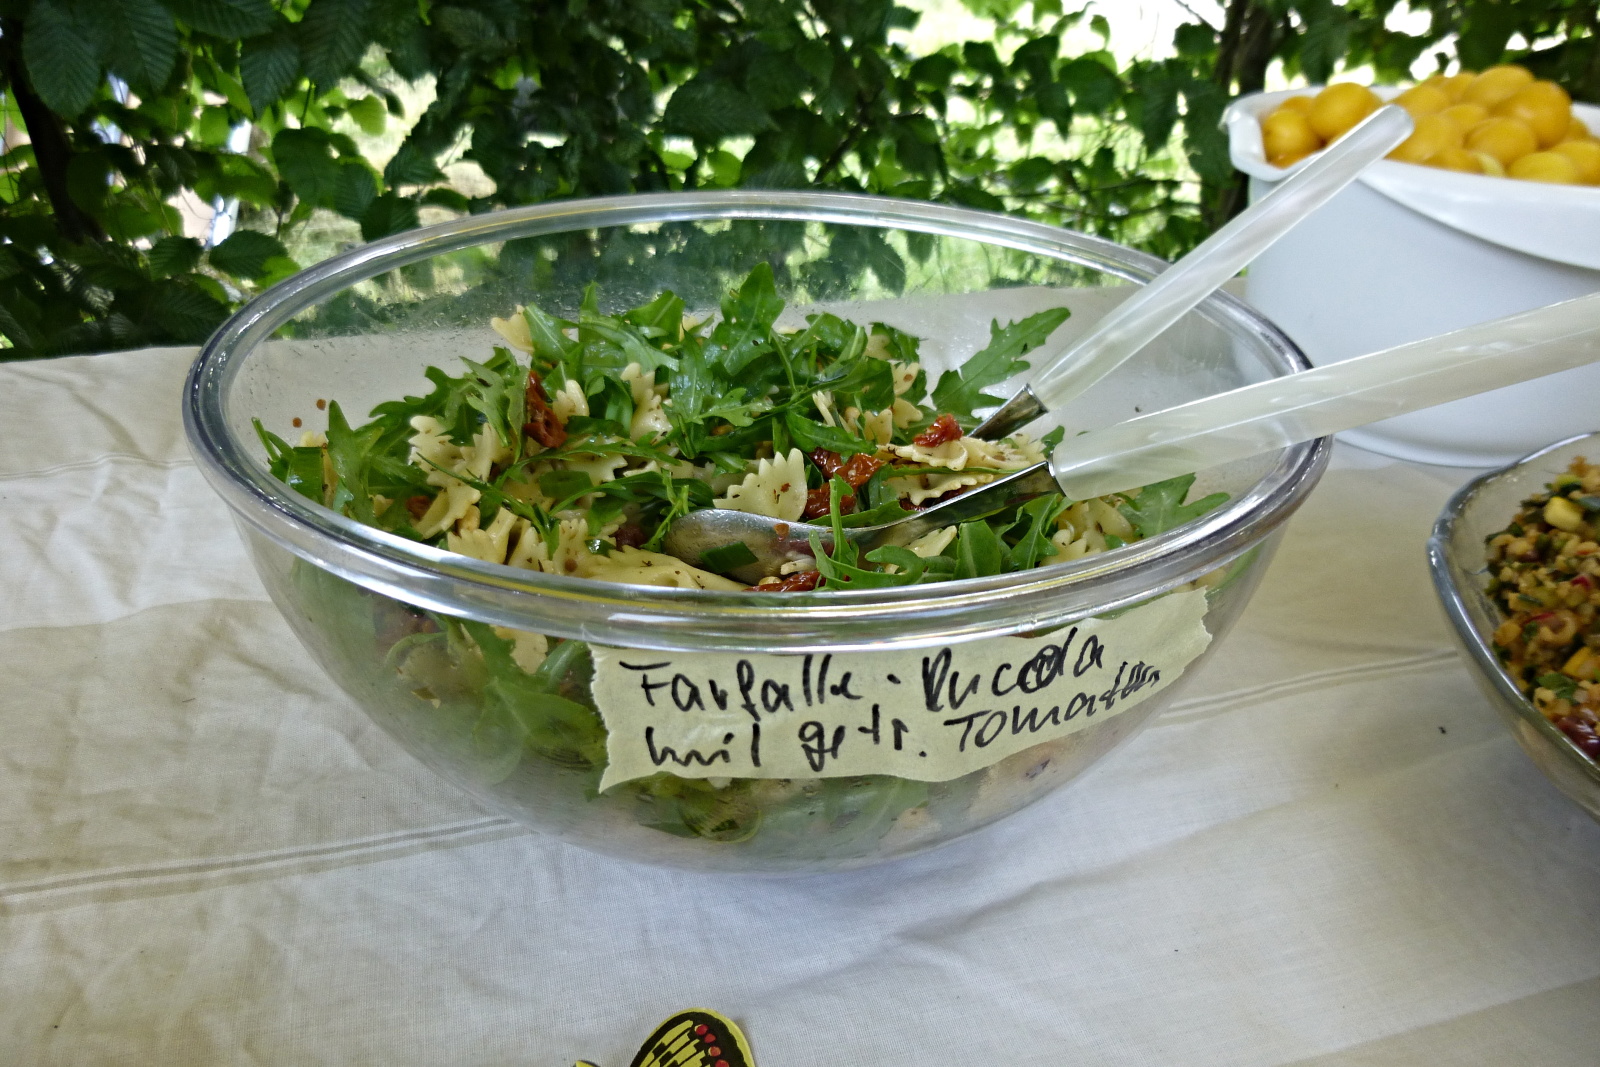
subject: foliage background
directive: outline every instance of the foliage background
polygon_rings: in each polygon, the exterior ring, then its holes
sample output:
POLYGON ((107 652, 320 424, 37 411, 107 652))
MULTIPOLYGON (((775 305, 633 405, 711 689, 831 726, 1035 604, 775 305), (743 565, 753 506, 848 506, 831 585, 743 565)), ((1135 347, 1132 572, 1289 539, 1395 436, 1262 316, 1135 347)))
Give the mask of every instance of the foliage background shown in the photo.
POLYGON ((993 32, 918 55, 905 43, 918 11, 878 0, 0 0, 0 73, 5 141, 0 180, 0 359, 200 341, 242 300, 339 245, 407 229, 428 218, 576 196, 689 188, 814 187, 941 200, 1056 222, 1175 258, 1243 206, 1217 121, 1228 100, 1278 79, 1319 84, 1346 70, 1383 83, 1424 71, 1521 60, 1584 100, 1600 100, 1600 0, 1227 0, 1177 26, 1168 55, 1119 62, 1097 6, 1060 0, 962 0, 993 32))

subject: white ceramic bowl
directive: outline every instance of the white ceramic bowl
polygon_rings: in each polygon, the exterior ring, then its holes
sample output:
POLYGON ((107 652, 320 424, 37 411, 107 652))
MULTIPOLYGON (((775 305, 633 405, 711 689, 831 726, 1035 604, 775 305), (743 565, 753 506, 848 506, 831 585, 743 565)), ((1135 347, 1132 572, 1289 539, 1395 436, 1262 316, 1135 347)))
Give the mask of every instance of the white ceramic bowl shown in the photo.
MULTIPOLYGON (((1314 364, 1335 362, 1600 290, 1600 187, 1559 186, 1466 174, 1384 160, 1298 226, 1253 263, 1245 280, 1245 297, 1293 337, 1314 364)), ((1462 466, 1501 466, 1555 438, 1586 432, 1599 426, 1600 365, 1591 365, 1384 421, 1340 435, 1352 443, 1406 460, 1462 466)), ((1248 96, 1232 106, 1226 119, 1234 164, 1250 176, 1251 199, 1258 199, 1290 171, 1272 167, 1262 155, 1259 120, 1287 97, 1314 92, 1316 87, 1248 96)), ((1575 111, 1593 130, 1600 131, 1600 108, 1575 104, 1575 111)), ((1379 95, 1393 95, 1398 89, 1378 88, 1379 95)))

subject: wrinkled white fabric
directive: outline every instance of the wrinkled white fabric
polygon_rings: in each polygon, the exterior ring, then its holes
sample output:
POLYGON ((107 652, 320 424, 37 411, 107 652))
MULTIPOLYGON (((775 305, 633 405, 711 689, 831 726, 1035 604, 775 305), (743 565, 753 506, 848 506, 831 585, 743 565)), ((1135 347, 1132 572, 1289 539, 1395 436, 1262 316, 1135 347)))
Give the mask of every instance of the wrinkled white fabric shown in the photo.
POLYGON ((601 859, 531 834, 478 808, 399 751, 309 663, 251 573, 223 507, 202 483, 180 440, 179 383, 192 351, 165 350, 0 366, 6 437, 0 467, 0 1062, 23 1064, 567 1065, 580 1056, 621 1067, 658 1020, 687 1005, 718 1008, 743 1024, 762 1067, 1008 1063, 1023 1065, 1591 1065, 1600 1060, 1600 829, 1540 777, 1495 718, 1453 652, 1427 581, 1421 546, 1431 519, 1462 475, 1345 453, 1298 517, 1249 611, 1180 703, 1079 782, 1021 815, 943 850, 894 865, 845 875, 779 880, 702 876, 601 859))

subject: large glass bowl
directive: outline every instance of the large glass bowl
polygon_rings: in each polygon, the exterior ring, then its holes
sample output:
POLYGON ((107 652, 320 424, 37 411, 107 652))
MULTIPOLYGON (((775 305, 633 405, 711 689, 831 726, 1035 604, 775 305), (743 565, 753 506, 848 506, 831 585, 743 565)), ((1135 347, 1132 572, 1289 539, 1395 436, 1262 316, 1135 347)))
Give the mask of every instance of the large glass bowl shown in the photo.
POLYGON ((1537 709, 1502 668, 1491 640, 1503 617, 1487 591, 1489 572, 1484 549, 1488 539, 1506 528, 1525 500, 1542 492, 1546 484, 1565 472, 1576 456, 1600 456, 1600 431, 1563 440, 1471 481, 1450 499, 1436 523, 1427 548, 1435 588, 1478 684, 1526 753, 1545 776, 1593 817, 1600 821, 1600 767, 1537 709))
MULTIPOLYGON (((769 262, 793 315, 821 305, 862 321, 888 321, 920 336, 929 379, 985 344, 990 325, 1064 303, 1075 312, 1055 341, 1076 336, 1164 265, 1160 260, 1092 237, 983 212, 870 197, 774 191, 655 195, 566 202, 471 217, 395 236, 335 257, 277 286, 239 312, 205 346, 187 383, 185 426, 202 471, 227 502, 268 591, 312 656, 367 713, 412 754, 492 808, 586 848, 634 859, 715 870, 806 871, 862 865, 936 846, 1021 808, 1082 772, 1155 714, 1196 670, 1131 710, 949 781, 927 783, 882 775, 785 781, 657 777, 598 790, 606 735, 592 707, 590 645, 677 652, 851 655, 997 641, 1122 612, 1179 588, 1203 588, 1212 650, 1239 615, 1274 550, 1282 525, 1322 474, 1329 445, 1317 441, 1201 473, 1193 494, 1226 491, 1229 502, 1172 531, 1068 564, 989 578, 885 590, 816 594, 728 593, 615 585, 482 563, 367 528, 307 500, 270 476, 251 419, 287 437, 292 424, 321 429, 321 400, 338 400, 353 419, 378 402, 425 390, 422 368, 485 355, 496 339, 486 323, 527 302, 574 318, 586 286, 595 282, 602 311, 631 307, 670 287, 703 315, 757 262, 769 262), (535 722, 458 647, 448 690, 420 689, 398 661, 419 638, 462 618, 566 640, 539 680, 572 714, 567 720, 535 722)), ((1052 417, 1074 432, 1306 367, 1286 336, 1236 298, 1215 294, 1127 365, 1052 417)))

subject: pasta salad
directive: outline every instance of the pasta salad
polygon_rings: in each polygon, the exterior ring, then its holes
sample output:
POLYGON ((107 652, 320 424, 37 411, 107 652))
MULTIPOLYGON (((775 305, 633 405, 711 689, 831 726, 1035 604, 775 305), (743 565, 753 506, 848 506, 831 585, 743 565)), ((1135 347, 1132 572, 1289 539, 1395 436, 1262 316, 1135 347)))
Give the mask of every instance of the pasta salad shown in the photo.
MULTIPOLYGON (((671 291, 619 314, 604 313, 591 286, 574 321, 530 305, 492 324, 505 343, 455 375, 429 367, 430 392, 383 402, 357 427, 330 401, 325 433, 307 433, 293 444, 256 422, 273 474, 302 495, 355 520, 488 563, 608 582, 721 591, 751 589, 726 575, 741 562, 735 545, 683 561, 659 551, 672 522, 698 508, 734 508, 785 522, 820 520, 844 527, 889 521, 1044 459, 1063 432, 991 442, 967 436, 981 410, 1001 402, 988 391, 1027 369, 1025 357, 1069 317, 1061 308, 991 328, 989 343, 957 368, 932 377, 919 361, 919 339, 891 326, 814 313, 795 330, 777 326, 784 307, 769 267, 759 266, 724 298, 717 314, 696 320, 671 291)), ((421 737, 472 782, 604 811, 651 830, 723 845, 740 844, 799 864, 809 856, 862 855, 897 828, 901 836, 971 823, 970 806, 985 789, 1028 790, 1042 767, 1089 743, 1074 734, 957 780, 930 783, 880 775, 809 780, 684 778, 662 773, 599 790, 608 733, 592 697, 593 660, 586 643, 414 609, 307 564, 293 568, 294 600, 322 644, 319 655, 350 692, 382 693, 401 734, 421 737)), ((1103 498, 1076 501, 1048 493, 898 546, 862 553, 840 535, 753 589, 752 596, 899 586, 1001 574, 1082 558, 1184 523, 1226 499, 1221 493, 1186 503, 1190 476, 1103 498)), ((1130 727, 1105 725, 1097 746, 1130 727)))
MULTIPOLYGON (((429 367, 430 393, 379 404, 368 423, 352 428, 336 402, 329 404, 327 434, 307 434, 294 446, 257 424, 275 475, 303 494, 362 522, 486 562, 603 581, 709 590, 749 589, 724 573, 748 559, 735 544, 686 562, 659 551, 673 521, 706 506, 757 513, 781 522, 820 521, 847 527, 885 523, 1043 460, 1065 431, 988 441, 967 436, 979 410, 1001 402, 986 391, 1028 369, 1024 357, 1069 317, 1064 307, 992 328, 988 346, 931 382, 918 359, 919 339, 884 323, 856 324, 829 313, 810 315, 804 329, 777 329, 782 307, 769 266, 761 265, 724 299, 719 315, 696 321, 671 291, 618 315, 603 314, 591 285, 577 321, 562 320, 532 305, 491 323, 506 343, 456 377, 429 367)), ((882 547, 863 555, 843 536, 753 588, 775 592, 872 588, 986 576, 1071 560, 1159 532, 1217 504, 1220 493, 1185 505, 1190 477, 1115 496, 1079 501, 1048 493, 990 517, 935 531, 906 546, 882 547)))

